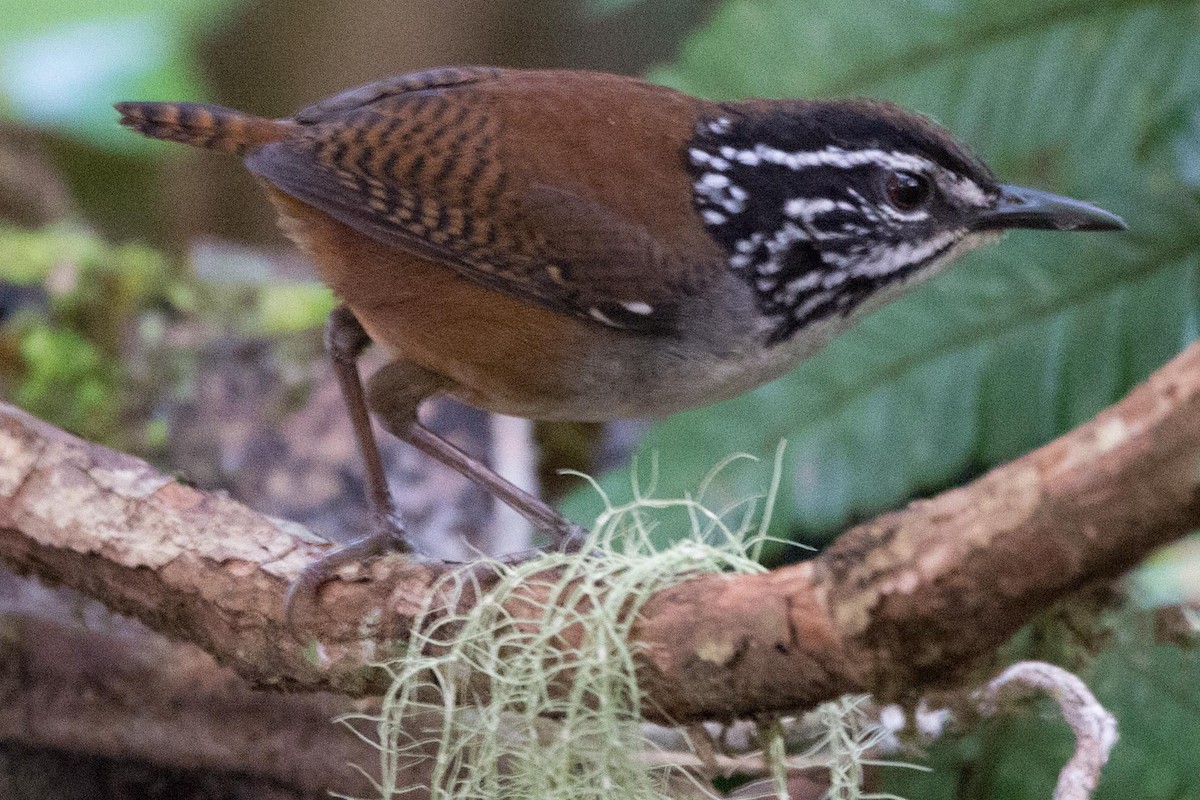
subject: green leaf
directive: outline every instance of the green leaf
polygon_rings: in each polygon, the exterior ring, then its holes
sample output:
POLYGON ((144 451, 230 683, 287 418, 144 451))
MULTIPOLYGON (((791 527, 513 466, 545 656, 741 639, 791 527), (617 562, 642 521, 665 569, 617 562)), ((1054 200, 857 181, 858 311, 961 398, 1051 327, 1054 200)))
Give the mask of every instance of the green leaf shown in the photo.
MULTIPOLYGON (((886 98, 931 115, 976 147, 1004 179, 1086 198, 1125 216, 1132 229, 1126 234, 1019 233, 968 257, 946 274, 870 316, 789 375, 747 396, 714 407, 679 415, 652 428, 643 447, 659 451, 664 467, 658 493, 669 496, 685 493, 719 459, 737 450, 767 456, 781 438, 789 439, 789 470, 776 511, 776 535, 828 535, 856 516, 874 513, 1026 452, 1106 407, 1195 337, 1200 321, 1200 210, 1196 190, 1200 143, 1200 3, 905 1, 881 6, 864 2, 741 0, 725 4, 710 26, 689 40, 678 63, 654 77, 684 90, 713 97, 864 95, 886 98)), ((745 469, 722 474, 715 493, 743 497, 763 484, 763 475, 745 469)), ((586 491, 571 500, 572 513, 585 520, 597 507, 586 491)), ((619 473, 603 483, 617 499, 627 497, 628 476, 619 473)))

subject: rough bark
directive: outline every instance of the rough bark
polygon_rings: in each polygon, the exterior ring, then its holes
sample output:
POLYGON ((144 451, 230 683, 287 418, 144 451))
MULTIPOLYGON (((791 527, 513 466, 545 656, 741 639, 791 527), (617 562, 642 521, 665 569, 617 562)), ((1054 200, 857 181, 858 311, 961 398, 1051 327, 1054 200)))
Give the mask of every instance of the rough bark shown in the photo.
MULTIPOLYGON (((1194 345, 1118 404, 1078 430, 965 486, 853 528, 816 560, 759 576, 699 576, 653 597, 643 609, 633 635, 643 653, 641 678, 655 717, 680 721, 747 716, 769 711, 802 709, 849 691, 867 691, 886 699, 954 682, 976 658, 991 651, 1042 607, 1086 584, 1115 577, 1157 547, 1196 527, 1200 514, 1200 348, 1194 345)), ((383 689, 382 675, 368 665, 390 655, 447 567, 387 557, 327 585, 309 622, 317 646, 306 649, 283 630, 282 597, 288 581, 327 546, 296 526, 263 517, 224 497, 188 488, 139 461, 75 439, 9 407, 0 407, 0 556, 16 570, 72 586, 174 637, 194 642, 257 684, 368 695, 383 689)))

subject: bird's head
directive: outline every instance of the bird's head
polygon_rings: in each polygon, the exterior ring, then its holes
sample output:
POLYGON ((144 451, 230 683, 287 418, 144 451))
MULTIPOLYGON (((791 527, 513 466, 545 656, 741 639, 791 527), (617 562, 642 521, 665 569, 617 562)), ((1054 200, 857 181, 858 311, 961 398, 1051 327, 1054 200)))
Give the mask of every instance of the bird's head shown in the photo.
POLYGON ((865 101, 757 101, 723 105, 720 112, 701 121, 688 148, 695 206, 709 232, 728 252, 729 266, 752 286, 769 324, 768 337, 778 342, 829 316, 846 316, 883 290, 936 273, 957 256, 1013 227, 1064 230, 1118 230, 1126 227, 1118 217, 1092 205, 1033 189, 1001 184, 987 166, 939 125, 889 104, 865 101))

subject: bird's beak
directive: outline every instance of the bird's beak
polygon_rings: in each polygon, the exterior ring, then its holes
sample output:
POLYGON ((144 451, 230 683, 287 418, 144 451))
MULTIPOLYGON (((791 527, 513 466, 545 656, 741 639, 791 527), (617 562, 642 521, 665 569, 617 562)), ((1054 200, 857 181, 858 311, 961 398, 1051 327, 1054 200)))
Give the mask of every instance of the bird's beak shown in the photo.
POLYGON ((996 207, 981 210, 975 218, 976 230, 995 230, 1016 228, 1073 231, 1106 231, 1127 229, 1126 224, 1120 217, 1088 203, 1034 189, 1009 185, 1001 185, 1001 195, 996 207))

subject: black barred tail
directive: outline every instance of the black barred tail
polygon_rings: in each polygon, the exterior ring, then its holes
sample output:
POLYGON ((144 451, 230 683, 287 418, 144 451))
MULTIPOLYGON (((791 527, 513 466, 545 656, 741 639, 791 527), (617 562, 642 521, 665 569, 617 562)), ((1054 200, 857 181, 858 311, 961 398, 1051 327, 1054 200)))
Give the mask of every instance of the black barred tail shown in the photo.
POLYGON ((114 106, 121 115, 120 123, 148 137, 179 142, 198 147, 244 155, 262 145, 283 138, 294 123, 271 120, 215 105, 180 102, 122 102, 114 106))

